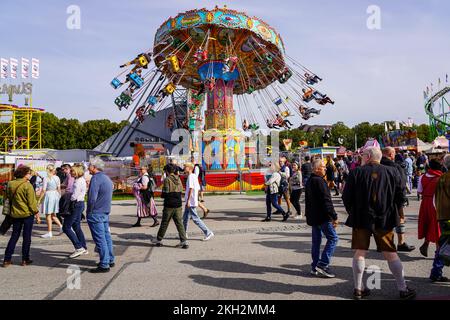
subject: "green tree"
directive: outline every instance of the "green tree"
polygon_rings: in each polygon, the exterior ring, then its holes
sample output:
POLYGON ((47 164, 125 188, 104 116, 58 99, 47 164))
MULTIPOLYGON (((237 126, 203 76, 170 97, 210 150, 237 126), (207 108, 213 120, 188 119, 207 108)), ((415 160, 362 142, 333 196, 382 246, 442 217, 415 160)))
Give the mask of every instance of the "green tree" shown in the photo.
POLYGON ((421 140, 425 142, 431 142, 433 141, 433 137, 431 135, 430 130, 430 126, 426 124, 422 124, 418 126, 416 126, 413 128, 417 130, 418 138, 421 140))

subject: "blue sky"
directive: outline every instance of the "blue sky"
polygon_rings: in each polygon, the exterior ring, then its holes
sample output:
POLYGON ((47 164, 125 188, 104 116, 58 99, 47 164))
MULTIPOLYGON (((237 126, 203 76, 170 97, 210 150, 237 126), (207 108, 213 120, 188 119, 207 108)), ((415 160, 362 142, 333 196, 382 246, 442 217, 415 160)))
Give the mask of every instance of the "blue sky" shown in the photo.
MULTIPOLYGON (((136 54, 152 47, 154 34, 163 21, 179 12, 195 8, 213 8, 217 3, 259 17, 277 29, 282 35, 288 54, 324 78, 319 88, 336 100, 336 105, 324 107, 321 116, 313 119, 309 123, 331 124, 339 120, 351 125, 364 121, 406 120, 409 116, 417 123, 427 123, 427 118, 423 110, 423 89, 432 82, 436 85, 438 77, 444 78, 450 70, 450 23, 448 19, 450 4, 449 0, 347 0, 339 1, 331 0, 223 1, 219 2, 174 0, 154 1, 148 0, 110 1, 90 0, 42 0, 38 1, 14 0, 2 0, 0 27, 1 45, 0 56, 6 58, 35 57, 41 60, 41 78, 34 81, 33 105, 42 107, 60 117, 77 118, 82 121, 105 118, 117 121, 127 118, 126 111, 119 112, 113 102, 118 93, 110 87, 109 82, 119 71, 118 66, 136 54), (66 29, 67 7, 73 3, 81 8, 81 30, 66 29), (378 5, 381 9, 381 30, 370 31, 366 26, 368 5, 378 5)), ((17 104, 23 103, 22 99, 16 99, 17 104)), ((4 94, 0 101, 8 99, 4 94)))

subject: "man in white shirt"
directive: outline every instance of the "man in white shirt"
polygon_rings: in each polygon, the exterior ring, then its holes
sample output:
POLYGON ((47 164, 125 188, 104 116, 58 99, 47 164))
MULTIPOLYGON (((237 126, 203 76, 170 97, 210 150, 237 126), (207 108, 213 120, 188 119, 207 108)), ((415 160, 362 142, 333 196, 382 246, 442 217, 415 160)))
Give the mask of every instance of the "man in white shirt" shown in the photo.
POLYGON ((187 228, 190 217, 198 227, 202 230, 205 235, 204 241, 208 241, 215 235, 205 224, 200 218, 195 210, 198 206, 198 194, 200 190, 200 186, 198 181, 198 177, 194 173, 194 164, 189 162, 184 165, 184 172, 188 175, 186 184, 185 205, 185 209, 183 217, 183 221, 184 227, 187 233, 187 228))

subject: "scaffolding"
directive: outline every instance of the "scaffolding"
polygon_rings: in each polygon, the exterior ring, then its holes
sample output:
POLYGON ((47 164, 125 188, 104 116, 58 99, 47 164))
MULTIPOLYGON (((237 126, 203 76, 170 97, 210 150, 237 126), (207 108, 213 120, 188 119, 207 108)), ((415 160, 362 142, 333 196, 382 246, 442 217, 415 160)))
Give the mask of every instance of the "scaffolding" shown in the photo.
POLYGON ((11 152, 15 150, 32 149, 42 149, 42 128, 41 117, 44 112, 43 109, 27 107, 21 107, 14 105, 0 104, 0 151, 5 152, 11 152))

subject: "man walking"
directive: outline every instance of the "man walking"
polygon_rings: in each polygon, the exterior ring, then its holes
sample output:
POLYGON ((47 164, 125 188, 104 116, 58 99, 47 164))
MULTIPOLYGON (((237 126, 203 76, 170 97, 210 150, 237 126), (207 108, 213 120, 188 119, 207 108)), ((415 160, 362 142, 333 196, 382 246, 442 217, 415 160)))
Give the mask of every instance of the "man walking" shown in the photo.
POLYGON ((185 230, 182 219, 182 195, 183 187, 179 175, 176 174, 177 168, 173 165, 168 165, 164 168, 166 175, 166 179, 164 180, 161 197, 164 199, 164 206, 161 224, 157 235, 157 239, 152 242, 158 247, 162 246, 162 241, 164 237, 171 219, 174 221, 180 238, 180 247, 184 249, 189 249, 185 230))
POLYGON ((403 266, 397 254, 394 242, 394 234, 393 229, 401 224, 398 210, 403 204, 403 191, 400 185, 402 180, 396 169, 381 165, 382 154, 380 149, 376 147, 369 147, 364 150, 362 156, 362 166, 350 172, 344 191, 343 199, 346 210, 349 215, 346 225, 353 229, 352 238, 352 248, 355 252, 353 259, 354 290, 353 297, 358 300, 370 295, 370 290, 363 285, 363 278, 365 267, 365 257, 369 248, 371 235, 375 238, 378 251, 382 252, 396 281, 401 299, 413 299, 416 294, 415 290, 407 287, 405 280, 403 266))
POLYGON ((338 218, 333 205, 330 191, 324 178, 326 169, 322 160, 314 160, 312 167, 313 172, 310 177, 305 189, 306 195, 305 202, 306 220, 308 225, 312 227, 312 246, 311 253, 312 257, 311 274, 317 276, 321 276, 329 278, 334 278, 335 276, 330 270, 329 266, 338 242, 338 237, 335 229, 338 223, 338 218), (320 251, 322 236, 323 235, 327 238, 327 242, 321 256, 320 251))
POLYGON ((105 273, 110 271, 110 267, 115 266, 115 259, 113 251, 113 245, 110 232, 109 223, 109 216, 111 208, 113 188, 113 184, 109 177, 104 174, 104 162, 98 158, 94 158, 89 165, 89 171, 92 176, 89 187, 87 205, 87 220, 92 236, 100 257, 100 262, 97 268, 89 271, 92 273, 105 273))
POLYGON ((305 159, 304 163, 301 166, 302 180, 303 178, 302 185, 305 186, 312 173, 312 167, 309 156, 306 156, 305 159))
POLYGON ((443 276, 443 269, 444 265, 448 266, 449 261, 445 262, 439 255, 439 247, 443 245, 450 237, 450 153, 444 157, 443 165, 449 171, 440 177, 437 185, 435 195, 436 209, 437 219, 439 223, 439 227, 441 232, 441 236, 438 242, 437 250, 436 251, 430 278, 431 282, 449 282, 448 278, 443 276))
POLYGON ((403 197, 402 204, 398 209, 400 217, 400 226, 395 228, 398 238, 397 251, 402 252, 410 252, 414 250, 416 246, 411 246, 406 243, 405 238, 405 220, 404 209, 406 202, 406 175, 404 169, 398 164, 394 162, 396 153, 394 148, 388 147, 382 150, 383 157, 381 161, 382 165, 393 168, 397 171, 400 176, 401 180, 400 187, 402 189, 402 193, 403 197))
POLYGON ((185 231, 187 232, 188 223, 191 217, 194 222, 203 232, 205 236, 202 241, 207 241, 213 238, 214 234, 205 224, 200 218, 197 213, 196 209, 198 206, 198 195, 200 188, 197 176, 193 173, 194 169, 194 163, 186 163, 184 166, 185 173, 188 175, 186 184, 185 203, 185 209, 183 217, 183 222, 185 231))

